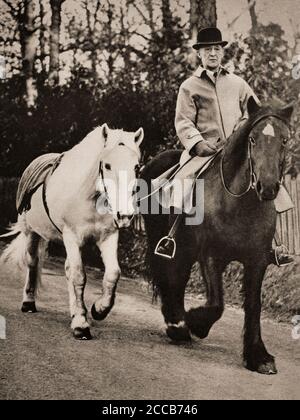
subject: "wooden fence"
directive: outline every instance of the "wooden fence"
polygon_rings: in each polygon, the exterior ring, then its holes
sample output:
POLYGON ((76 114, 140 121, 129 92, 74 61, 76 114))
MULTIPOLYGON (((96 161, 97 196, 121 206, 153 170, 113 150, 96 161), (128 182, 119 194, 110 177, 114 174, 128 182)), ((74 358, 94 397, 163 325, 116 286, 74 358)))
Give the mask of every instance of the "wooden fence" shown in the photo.
MULTIPOLYGON (((300 255, 300 173, 297 178, 291 178, 290 174, 285 177, 285 185, 291 196, 292 200, 295 205, 295 208, 289 211, 278 216, 278 220, 277 229, 279 233, 282 243, 287 246, 290 252, 295 255, 300 255)), ((142 218, 143 217, 139 216, 135 218, 133 226, 137 232, 144 232, 144 223, 142 218)))
POLYGON ((290 194, 290 195, 295 206, 294 209, 282 214, 278 217, 278 221, 277 228, 281 238, 282 243, 287 246, 290 252, 296 255, 300 255, 300 174, 298 174, 297 178, 291 178, 290 174, 285 177, 285 185, 290 194))

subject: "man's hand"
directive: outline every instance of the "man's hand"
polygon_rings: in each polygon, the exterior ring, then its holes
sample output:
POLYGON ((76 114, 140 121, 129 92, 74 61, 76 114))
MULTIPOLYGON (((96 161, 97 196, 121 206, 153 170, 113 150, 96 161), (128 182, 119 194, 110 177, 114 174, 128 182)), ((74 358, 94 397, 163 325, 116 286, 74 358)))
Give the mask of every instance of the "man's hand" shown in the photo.
POLYGON ((217 148, 206 141, 204 140, 205 141, 198 142, 192 149, 190 153, 192 156, 207 157, 212 155, 216 153, 217 152, 217 148))

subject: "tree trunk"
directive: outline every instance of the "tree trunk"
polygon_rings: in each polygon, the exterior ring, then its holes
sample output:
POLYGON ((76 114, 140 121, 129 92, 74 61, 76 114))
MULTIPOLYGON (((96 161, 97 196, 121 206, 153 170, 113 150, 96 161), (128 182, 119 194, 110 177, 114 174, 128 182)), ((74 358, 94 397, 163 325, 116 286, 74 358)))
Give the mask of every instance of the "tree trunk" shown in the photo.
POLYGON ((251 28, 251 32, 254 32, 256 29, 258 25, 258 21, 256 12, 255 8, 256 2, 255 0, 248 0, 249 9, 251 20, 252 27, 251 28))
POLYGON ((212 26, 216 26, 217 22, 216 0, 190 0, 190 25, 191 37, 194 43, 195 41, 196 43, 198 31, 203 28, 212 26))
POLYGON ((52 86, 57 86, 59 82, 59 63, 60 41, 60 36, 61 14, 61 10, 64 0, 50 0, 50 3, 52 14, 50 32, 50 55, 49 78, 49 84, 52 86))
MULTIPOLYGON (((199 30, 208 27, 214 27, 217 25, 217 21, 216 0, 190 0, 190 29, 191 37, 193 44, 197 42, 197 37, 199 30)), ((192 67, 195 67, 197 62, 197 58, 196 54, 191 54, 189 58, 190 63, 192 67)))
POLYGON ((167 48, 172 48, 173 41, 172 20, 172 15, 170 7, 170 0, 162 0, 162 8, 161 6, 162 12, 162 18, 163 30, 164 42, 167 48))
POLYGON ((46 28, 44 22, 45 10, 43 2, 43 0, 39 0, 40 10, 40 23, 39 34, 40 54, 40 59, 42 74, 45 75, 46 73, 45 59, 46 57, 46 41, 45 34, 46 28))
POLYGON ((37 95, 36 85, 34 78, 34 67, 37 45, 35 37, 34 19, 35 11, 34 2, 30 0, 24 0, 24 6, 23 13, 20 13, 18 22, 20 34, 20 38, 22 57, 22 72, 24 76, 25 84, 25 96, 27 107, 29 108, 34 106, 37 95))

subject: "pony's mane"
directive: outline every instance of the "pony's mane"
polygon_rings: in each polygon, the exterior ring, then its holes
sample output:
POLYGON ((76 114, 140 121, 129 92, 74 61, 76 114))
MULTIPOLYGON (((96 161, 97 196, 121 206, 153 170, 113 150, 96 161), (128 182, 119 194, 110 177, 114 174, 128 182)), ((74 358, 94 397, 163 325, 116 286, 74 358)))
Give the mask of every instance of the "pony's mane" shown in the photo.
POLYGON ((94 151, 95 149, 100 150, 103 143, 102 142, 102 128, 98 125, 96 128, 86 135, 82 141, 77 144, 71 149, 66 153, 81 151, 79 150, 84 149, 91 147, 94 151))
POLYGON ((229 152, 233 150, 237 144, 237 143, 242 144, 244 140, 246 141, 253 127, 253 123, 261 116, 269 114, 273 114, 281 108, 284 104, 283 102, 278 99, 273 99, 268 102, 263 104, 258 110, 258 111, 250 115, 248 119, 245 123, 229 136, 229 137, 224 148, 224 150, 229 152))

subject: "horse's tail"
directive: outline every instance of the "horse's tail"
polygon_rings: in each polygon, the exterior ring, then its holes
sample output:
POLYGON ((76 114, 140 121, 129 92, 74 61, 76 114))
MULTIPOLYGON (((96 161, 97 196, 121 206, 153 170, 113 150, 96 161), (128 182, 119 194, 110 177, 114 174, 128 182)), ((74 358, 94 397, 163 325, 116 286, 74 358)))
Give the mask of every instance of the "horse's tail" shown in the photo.
POLYGON ((5 264, 9 266, 14 269, 18 268, 22 270, 27 266, 26 261, 26 247, 28 230, 26 226, 24 218, 19 218, 18 222, 14 224, 9 228, 10 232, 6 234, 0 236, 0 238, 6 238, 15 237, 4 249, 0 257, 0 265, 5 264))

